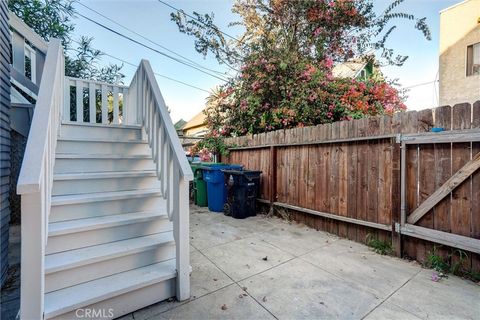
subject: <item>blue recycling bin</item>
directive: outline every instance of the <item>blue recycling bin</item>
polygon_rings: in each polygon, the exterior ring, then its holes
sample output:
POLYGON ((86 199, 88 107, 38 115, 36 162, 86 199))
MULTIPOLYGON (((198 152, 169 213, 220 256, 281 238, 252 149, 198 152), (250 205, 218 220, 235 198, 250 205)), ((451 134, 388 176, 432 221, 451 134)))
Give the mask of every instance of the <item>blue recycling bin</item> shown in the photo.
POLYGON ((210 211, 217 212, 223 212, 224 205, 227 200, 227 191, 225 183, 225 179, 224 174, 221 170, 242 170, 242 166, 240 165, 217 163, 219 164, 212 164, 207 167, 202 167, 204 180, 207 184, 207 189, 208 207, 210 211))

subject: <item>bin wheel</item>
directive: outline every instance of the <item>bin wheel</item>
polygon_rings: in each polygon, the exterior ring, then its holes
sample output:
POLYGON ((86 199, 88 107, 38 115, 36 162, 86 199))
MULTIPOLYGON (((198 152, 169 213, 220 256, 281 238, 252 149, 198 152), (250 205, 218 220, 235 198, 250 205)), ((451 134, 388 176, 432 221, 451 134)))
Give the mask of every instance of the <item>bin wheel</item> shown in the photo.
POLYGON ((223 209, 224 215, 226 216, 230 216, 231 214, 230 209, 230 205, 227 203, 225 203, 223 209))

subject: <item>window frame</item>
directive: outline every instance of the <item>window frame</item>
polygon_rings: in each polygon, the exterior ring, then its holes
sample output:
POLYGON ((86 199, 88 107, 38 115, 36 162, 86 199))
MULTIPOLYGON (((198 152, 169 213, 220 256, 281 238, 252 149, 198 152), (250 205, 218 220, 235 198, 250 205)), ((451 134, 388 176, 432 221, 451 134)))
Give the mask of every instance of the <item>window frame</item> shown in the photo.
POLYGON ((480 61, 478 61, 478 63, 474 65, 473 62, 475 49, 480 51, 480 42, 478 42, 468 45, 467 44, 466 57, 466 77, 479 76, 480 76, 480 61), (474 66, 478 66, 478 71, 474 73, 474 66))

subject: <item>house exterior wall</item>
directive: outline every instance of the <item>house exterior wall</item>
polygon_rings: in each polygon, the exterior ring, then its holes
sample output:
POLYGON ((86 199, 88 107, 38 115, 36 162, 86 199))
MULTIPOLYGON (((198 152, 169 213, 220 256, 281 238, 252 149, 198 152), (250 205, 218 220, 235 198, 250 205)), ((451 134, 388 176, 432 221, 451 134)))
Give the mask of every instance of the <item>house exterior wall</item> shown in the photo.
POLYGON ((198 126, 185 129, 184 127, 183 131, 183 135, 187 137, 203 137, 208 130, 207 126, 205 125, 200 125, 202 126, 198 126))
POLYGON ((10 34, 8 20, 7 1, 0 1, 0 95, 0 157, 1 155, 0 167, 1 171, 0 176, 0 199, 1 197, 0 211, 0 287, 4 282, 8 266, 8 253, 10 209, 9 200, 10 176, 10 146, 11 142, 10 129, 10 42, 10 34))
POLYGON ((440 12, 440 25, 439 90, 439 99, 440 105, 453 105, 459 103, 467 102, 472 103, 480 99, 480 75, 466 76, 467 46, 480 42, 480 1, 476 0, 468 0, 446 9, 440 12))

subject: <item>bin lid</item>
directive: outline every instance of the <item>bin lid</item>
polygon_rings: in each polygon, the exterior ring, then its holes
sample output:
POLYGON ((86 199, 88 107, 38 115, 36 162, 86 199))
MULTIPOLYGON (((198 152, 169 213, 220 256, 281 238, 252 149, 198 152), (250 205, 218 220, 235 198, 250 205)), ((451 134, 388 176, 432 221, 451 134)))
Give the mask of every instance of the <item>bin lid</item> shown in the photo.
POLYGON ((260 175, 262 172, 263 171, 253 170, 236 170, 228 169, 224 169, 221 171, 228 174, 245 175, 252 175, 256 174, 260 175))
POLYGON ((242 170, 242 165, 230 164, 220 163, 216 163, 211 165, 201 167, 201 169, 208 171, 230 170, 234 170, 234 169, 238 170, 242 170))

